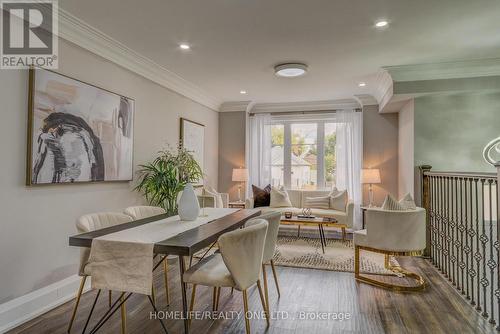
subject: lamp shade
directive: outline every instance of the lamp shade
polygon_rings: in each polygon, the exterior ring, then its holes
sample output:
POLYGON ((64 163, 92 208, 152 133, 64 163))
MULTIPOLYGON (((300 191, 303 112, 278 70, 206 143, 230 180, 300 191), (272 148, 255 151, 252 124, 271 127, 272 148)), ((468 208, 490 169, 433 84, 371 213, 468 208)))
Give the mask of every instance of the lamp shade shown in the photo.
POLYGON ((232 174, 232 181, 235 182, 244 182, 248 180, 248 170, 243 168, 234 168, 232 174))
POLYGON ((362 171, 361 180, 363 184, 376 184, 381 183, 380 173, 379 169, 362 169, 362 171))

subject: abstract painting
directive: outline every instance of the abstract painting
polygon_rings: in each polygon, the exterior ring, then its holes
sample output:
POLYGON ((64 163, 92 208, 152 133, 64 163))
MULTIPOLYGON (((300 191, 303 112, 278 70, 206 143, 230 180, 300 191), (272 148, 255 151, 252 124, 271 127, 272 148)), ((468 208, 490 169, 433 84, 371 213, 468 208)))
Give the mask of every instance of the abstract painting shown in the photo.
POLYGON ((134 100, 106 90, 51 71, 36 68, 30 70, 30 86, 29 107, 27 185, 113 181, 130 181, 133 177, 133 136, 134 100))
POLYGON ((181 138, 181 145, 192 154, 194 158, 200 166, 202 171, 204 172, 203 166, 204 160, 204 125, 186 119, 181 117, 181 126, 180 130, 181 138))

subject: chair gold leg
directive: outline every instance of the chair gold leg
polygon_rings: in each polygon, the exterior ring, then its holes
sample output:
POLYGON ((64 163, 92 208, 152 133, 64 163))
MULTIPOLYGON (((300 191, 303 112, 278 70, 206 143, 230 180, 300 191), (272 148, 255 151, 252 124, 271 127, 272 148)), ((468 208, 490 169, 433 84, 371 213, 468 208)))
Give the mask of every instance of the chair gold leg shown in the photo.
POLYGON ((231 293, 232 295, 234 291, 234 287, 232 287, 231 289, 231 293))
POLYGON ((111 308, 112 304, 112 292, 111 289, 108 293, 108 300, 109 308, 111 308))
POLYGON ((342 227, 342 241, 344 241, 345 243, 346 239, 346 231, 345 227, 342 227))
POLYGON ((273 260, 270 260, 272 270, 278 294, 278 297, 280 297, 280 290, 277 275, 275 267, 274 262, 273 260))
POLYGON ((212 310, 215 311, 216 307, 216 299, 217 291, 217 287, 214 286, 213 288, 212 301, 212 310))
POLYGON ((218 311, 220 297, 221 287, 217 287, 217 292, 215 304, 215 311, 218 311))
POLYGON ((264 287, 265 299, 268 311, 270 312, 270 304, 268 292, 268 286, 266 269, 265 264, 262 264, 263 279, 264 287))
POLYGON ((355 277, 356 279, 359 278, 359 255, 360 249, 359 251, 359 246, 355 246, 355 252, 354 267, 355 277))
POLYGON ((271 325, 270 324, 270 316, 266 301, 265 301, 262 289, 260 280, 257 281, 257 286, 259 291, 259 295, 261 300, 262 306, 266 315, 266 318, 267 326, 271 325))
POLYGON ((385 269, 389 269, 390 265, 389 258, 389 256, 390 255, 386 254, 384 256, 384 265, 385 269))
POLYGON ((167 258, 165 255, 164 264, 164 279, 165 289, 167 305, 168 307, 170 303, 169 291, 168 282, 168 265, 167 258))
POLYGON ((152 286, 151 290, 151 294, 152 300, 155 306, 156 306, 156 295, 155 291, 154 280, 152 286))
MULTIPOLYGON (((355 276, 356 280, 375 286, 396 291, 405 292, 414 292, 423 290, 425 287, 425 280, 419 275, 415 273, 408 271, 403 268, 399 266, 391 266, 389 262, 389 254, 385 251, 370 248, 370 249, 358 246, 355 246, 355 276), (361 249, 363 249, 374 252, 381 253, 385 255, 385 264, 387 269, 403 274, 404 276, 415 280, 416 284, 411 286, 384 282, 380 281, 360 275, 359 270, 359 253, 361 249)), ((400 254, 394 254, 397 255, 405 255, 402 253, 400 254)))
POLYGON ((76 315, 80 300, 83 290, 87 276, 83 276, 81 279, 80 285, 78 290, 77 292, 75 304, 70 321, 68 326, 67 333, 70 333, 76 315))
POLYGON ((127 333, 126 316, 126 309, 125 302, 123 302, 123 300, 124 298, 122 294, 121 300, 123 303, 121 306, 121 332, 122 334, 126 334, 127 333))
POLYGON ((194 307, 195 298, 196 290, 196 284, 193 284, 192 289, 191 302, 190 304, 188 324, 190 327, 191 323, 191 317, 194 307))
POLYGON ((250 334, 250 324, 248 308, 248 302, 247 291, 245 290, 242 291, 243 295, 244 311, 246 334, 250 334))

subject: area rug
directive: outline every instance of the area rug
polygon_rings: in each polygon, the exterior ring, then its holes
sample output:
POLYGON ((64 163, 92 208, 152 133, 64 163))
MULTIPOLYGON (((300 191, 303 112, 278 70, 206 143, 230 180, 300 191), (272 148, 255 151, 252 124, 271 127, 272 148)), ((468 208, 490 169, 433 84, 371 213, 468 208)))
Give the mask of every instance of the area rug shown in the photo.
MULTIPOLYGON (((323 254, 319 238, 314 238, 291 236, 278 236, 277 249, 274 258, 275 265, 336 271, 343 272, 354 272, 354 248, 352 240, 343 241, 340 239, 327 239, 327 245, 325 248, 325 254, 323 254)), ((365 251, 361 251, 360 271, 363 273, 387 275, 395 275, 395 273, 384 268, 384 255, 365 251)), ((393 257, 390 257, 390 264, 394 266, 400 265, 393 257)))

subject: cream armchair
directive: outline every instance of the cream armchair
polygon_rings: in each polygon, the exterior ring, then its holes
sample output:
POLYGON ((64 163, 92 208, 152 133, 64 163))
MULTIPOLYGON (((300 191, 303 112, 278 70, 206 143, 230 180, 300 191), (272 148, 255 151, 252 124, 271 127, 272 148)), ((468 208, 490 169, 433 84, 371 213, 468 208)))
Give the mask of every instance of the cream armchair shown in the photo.
MULTIPOLYGON (((200 207, 217 208, 219 207, 217 198, 215 194, 203 190, 200 192, 202 193, 197 195, 200 207)), ((222 202, 222 208, 228 208, 229 206, 229 194, 227 193, 216 193, 221 197, 220 199, 222 202)))
POLYGON ((400 267, 394 267, 389 265, 389 256, 409 256, 420 255, 426 246, 426 211, 422 207, 415 210, 401 211, 392 211, 375 208, 371 208, 366 211, 366 229, 354 232, 355 258, 355 278, 359 281, 382 287, 400 291, 417 291, 424 288, 425 283, 422 277, 414 273, 408 271, 400 267), (386 268, 394 271, 416 280, 417 285, 413 286, 391 284, 375 280, 360 275, 360 251, 362 250, 385 254, 385 264, 386 268))

